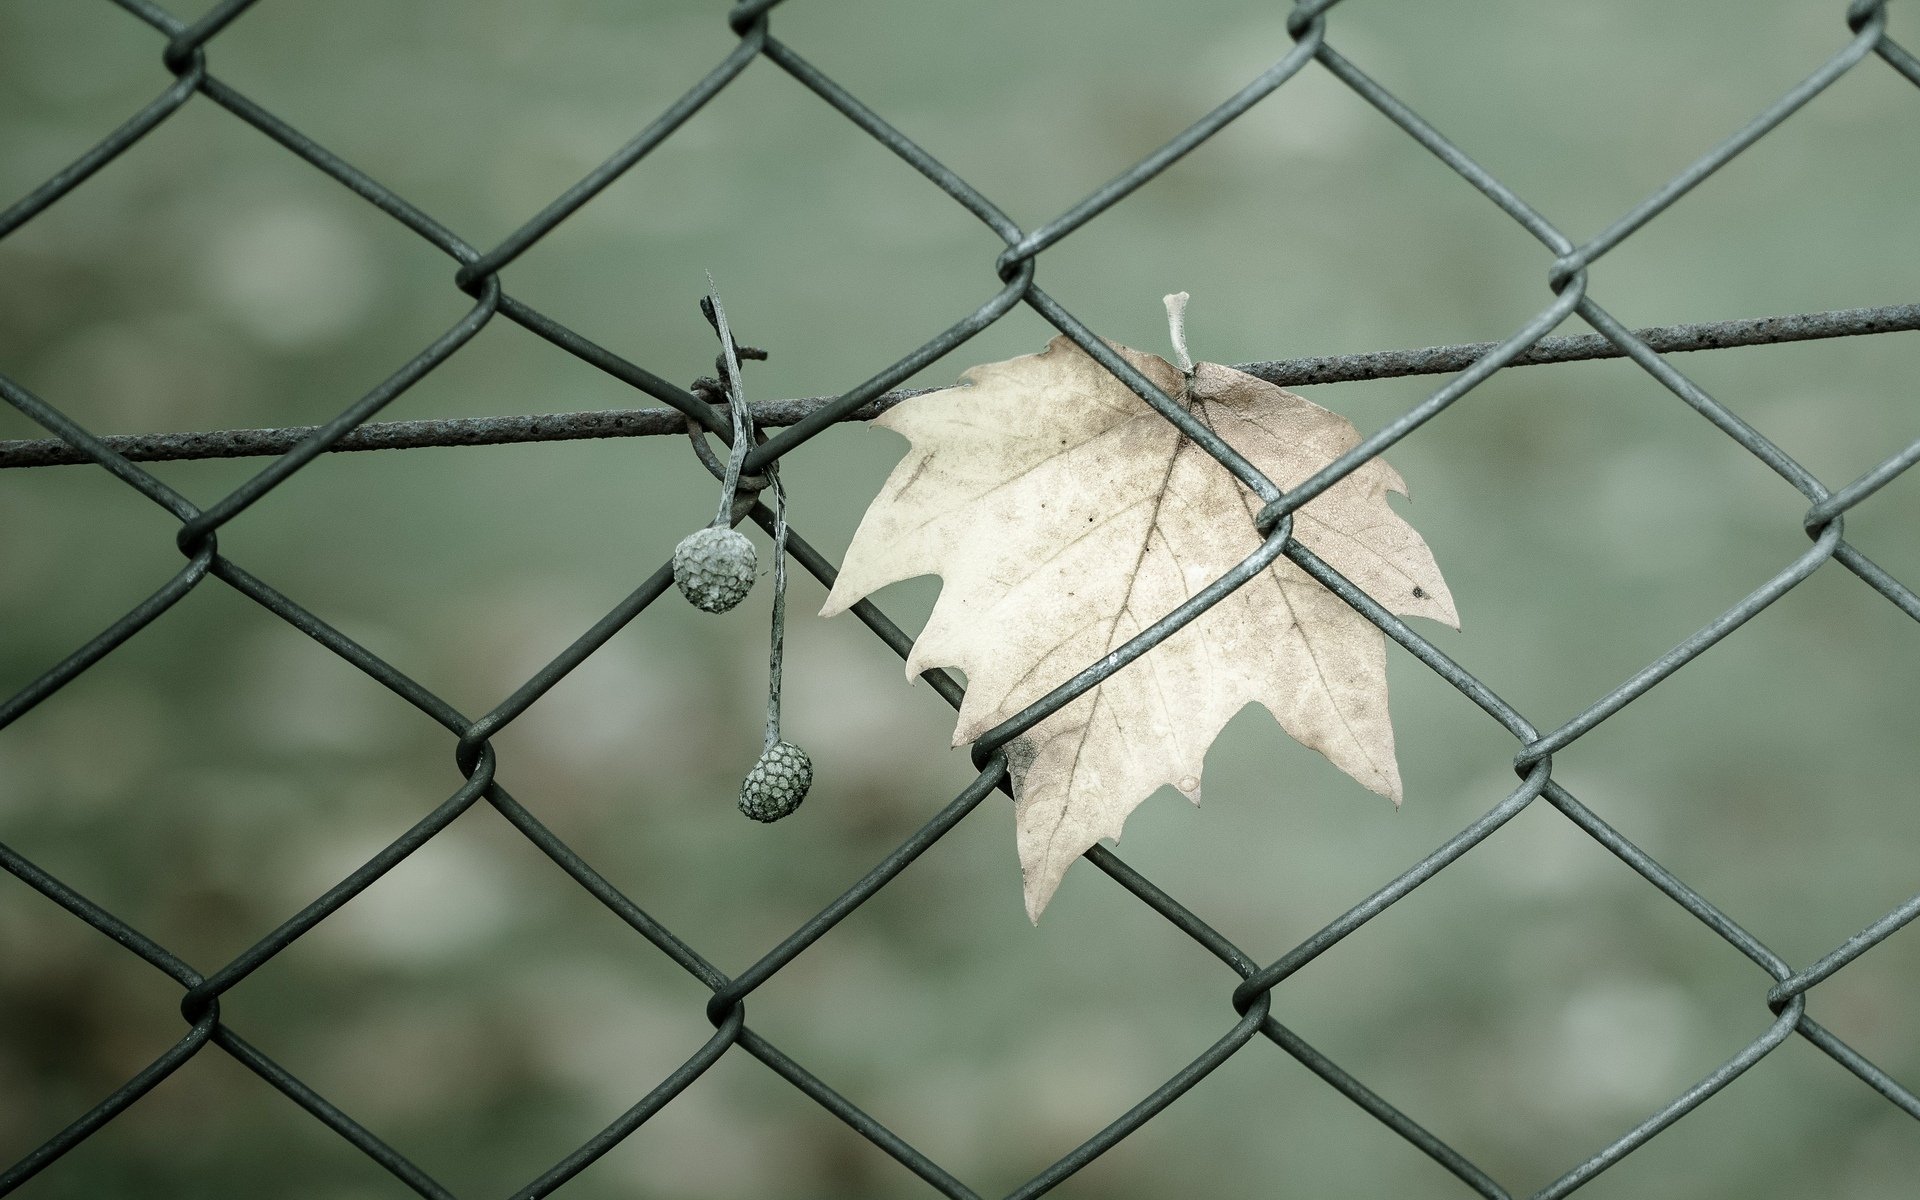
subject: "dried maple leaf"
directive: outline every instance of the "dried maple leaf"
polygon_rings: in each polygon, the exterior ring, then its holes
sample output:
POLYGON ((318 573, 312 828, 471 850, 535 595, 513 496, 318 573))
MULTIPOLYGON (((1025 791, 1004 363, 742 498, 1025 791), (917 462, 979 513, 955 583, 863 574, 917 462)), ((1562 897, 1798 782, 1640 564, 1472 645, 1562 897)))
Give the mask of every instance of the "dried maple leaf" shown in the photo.
MULTIPOLYGON (((876 419, 913 444, 865 515, 822 613, 836 614, 885 584, 928 573, 943 577, 941 596, 906 665, 909 678, 932 667, 958 667, 969 680, 953 743, 968 743, 1104 656, 1245 559, 1261 542, 1253 521, 1262 504, 1213 459, 1068 339, 1057 336, 1043 353, 975 367, 957 388, 907 400, 876 419)), ((1249 702, 1261 702, 1288 733, 1373 790, 1399 802, 1401 788, 1389 715, 1383 634, 1284 556, 1174 635, 1008 745, 1027 912, 1035 921, 1073 860, 1100 839, 1119 836, 1124 818, 1159 786, 1169 783, 1197 803, 1204 752, 1227 721, 1249 702)), ((1297 511, 1293 536, 1391 611, 1458 624, 1451 597, 1426 544, 1385 499, 1406 487, 1394 469, 1374 458, 1297 511)), ((1284 489, 1295 486, 1359 441, 1349 421, 1262 380, 1217 364, 1199 363, 1190 377, 1155 355, 1114 348, 1284 489)))

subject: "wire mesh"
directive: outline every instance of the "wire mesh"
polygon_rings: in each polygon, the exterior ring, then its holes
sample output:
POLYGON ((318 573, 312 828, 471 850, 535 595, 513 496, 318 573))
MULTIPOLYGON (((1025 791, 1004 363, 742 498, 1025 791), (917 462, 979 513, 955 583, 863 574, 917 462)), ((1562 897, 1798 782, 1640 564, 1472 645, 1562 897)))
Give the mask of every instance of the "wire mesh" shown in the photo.
MULTIPOLYGON (((1006 744, 1183 626, 1282 555, 1309 573, 1514 736, 1517 785, 1503 801, 1307 940, 1268 961, 1243 950, 1104 846, 1085 857, 1223 964, 1234 1015, 1214 1045, 1104 1128, 1006 1194, 1019 1199, 1045 1193, 1119 1143, 1256 1039, 1271 1041, 1481 1196, 1509 1196, 1489 1174, 1284 1026, 1272 1011, 1275 987, 1449 866, 1540 799, 1756 965, 1774 1021, 1729 1060, 1533 1194, 1562 1197, 1615 1165, 1797 1033, 1905 1113, 1920 1119, 1920 1097, 1806 1015, 1807 993, 1920 914, 1916 895, 1813 963, 1796 968, 1596 815, 1553 776, 1553 756, 1653 689, 1831 561, 1919 621, 1920 596, 1844 539, 1844 515, 1920 460, 1919 440, 1845 486, 1831 489, 1670 364, 1666 352, 1920 328, 1920 305, 1630 331, 1588 294, 1588 267, 1870 57, 1920 86, 1920 60, 1890 38, 1882 2, 1857 0, 1845 10, 1845 42, 1807 78, 1588 241, 1577 243, 1332 46, 1328 15, 1339 0, 1301 0, 1287 18, 1294 49, 1218 108, 1050 222, 1030 231, 771 33, 775 0, 742 2, 725 18, 739 41, 711 72, 615 153, 495 247, 482 251, 210 72, 208 48, 255 0, 227 0, 190 24, 149 0, 114 1, 167 39, 161 55, 175 82, 95 146, 0 215, 2 238, 54 205, 199 95, 227 110, 453 259, 471 310, 374 388, 320 427, 104 438, 1 374, 0 395, 54 436, 0 446, 0 467, 95 463, 175 517, 184 566, 142 602, 0 705, 2 729, 79 676, 210 578, 250 599, 415 706, 451 733, 462 783, 399 838, 228 963, 204 973, 3 844, 0 866, 179 984, 186 1031, 165 1053, 0 1175, 0 1194, 48 1169, 210 1044, 231 1056, 423 1197, 451 1197, 446 1187, 241 1036, 221 1018, 220 998, 483 800, 626 925, 713 993, 706 1009, 714 1034, 620 1117, 513 1194, 548 1195, 653 1116, 732 1049, 753 1056, 943 1196, 980 1194, 748 1025, 747 998, 1008 784, 1006 744), (746 454, 747 474, 774 463, 835 422, 867 417, 909 394, 893 389, 1021 304, 1039 313, 1260 496, 1260 550, 1147 630, 975 743, 976 778, 931 820, 744 972, 730 977, 624 894, 497 783, 491 740, 671 586, 668 563, 488 713, 468 716, 219 551, 218 530, 326 451, 701 431, 731 441, 725 411, 580 335, 505 291, 500 272, 656 147, 762 56, 779 66, 1002 239, 992 292, 975 310, 878 374, 839 396, 762 406, 760 420, 783 429, 746 454), (1131 367, 1035 282, 1035 261, 1313 64, 1331 73, 1549 250, 1548 303, 1501 342, 1247 366, 1282 384, 1430 373, 1450 376, 1434 392, 1297 487, 1283 492, 1131 367), (1805 497, 1808 548, 1707 625, 1573 716, 1544 730, 1290 536, 1294 511, 1510 366, 1624 356, 1805 497), (371 422, 388 404, 447 360, 495 317, 505 317, 668 408, 472 421, 371 422), (135 464, 146 459, 273 454, 273 461, 217 502, 201 507, 135 464), (1548 336, 1575 313, 1595 335, 1548 336)), ((853 611, 904 659, 913 639, 869 601, 853 611)), ((800 567, 830 586, 835 565, 792 530, 787 551, 800 567)), ((957 708, 963 688, 944 671, 925 676, 957 708)), ((756 502, 745 514, 771 531, 774 515, 756 502)))

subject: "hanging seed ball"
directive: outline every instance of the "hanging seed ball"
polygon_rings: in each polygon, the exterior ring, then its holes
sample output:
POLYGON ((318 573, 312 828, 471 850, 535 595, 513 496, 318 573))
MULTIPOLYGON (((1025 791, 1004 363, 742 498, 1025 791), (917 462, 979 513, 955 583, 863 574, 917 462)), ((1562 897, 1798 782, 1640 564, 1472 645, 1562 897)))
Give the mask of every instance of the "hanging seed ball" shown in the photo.
POLYGON ((797 808, 809 790, 813 775, 812 763, 804 751, 792 743, 780 741, 764 753, 743 782, 739 806, 742 812, 757 821, 772 822, 788 815, 797 808))
POLYGON ((707 613, 724 613, 739 604, 752 588, 757 562, 753 545, 744 535, 733 529, 708 527, 688 535, 677 546, 673 558, 675 584, 689 602, 707 613))

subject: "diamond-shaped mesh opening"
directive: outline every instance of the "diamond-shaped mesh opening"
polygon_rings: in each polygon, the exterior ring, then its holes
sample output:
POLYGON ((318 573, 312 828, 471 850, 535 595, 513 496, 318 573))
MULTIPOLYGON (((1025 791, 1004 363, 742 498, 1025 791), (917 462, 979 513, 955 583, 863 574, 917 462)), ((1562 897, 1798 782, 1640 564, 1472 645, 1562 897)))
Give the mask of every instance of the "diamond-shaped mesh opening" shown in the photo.
POLYGON ((21 472, 0 479, 0 504, 7 512, 7 532, 0 534, 0 556, 9 566, 0 576, 0 623, 8 632, 0 642, 0 689, 10 694, 47 669, 51 647, 71 647, 87 640, 110 620, 157 589, 180 570, 179 554, 169 545, 173 523, 168 516, 102 473, 21 472), (88 554, 68 558, 66 552, 86 546, 88 554))
MULTIPOLYGON (((71 644, 49 647, 36 661, 48 670, 0 709, 0 726, 19 721, 42 703, 58 703, 87 696, 85 679, 107 657, 137 663, 118 648, 129 639, 197 636, 173 646, 202 646, 225 636, 198 632, 211 614, 238 602, 258 617, 282 619, 370 678, 368 686, 383 685, 447 732, 438 752, 437 782, 423 791, 420 807, 402 806, 416 820, 431 805, 441 806, 324 897, 226 962, 202 930, 183 940, 191 965, 143 930, 8 847, 0 849, 0 867, 172 979, 182 992, 183 1040, 61 1130, 64 1115, 35 1120, 25 1144, 37 1146, 0 1178, 0 1191, 37 1178, 35 1186, 61 1187, 62 1172, 78 1186, 153 1192, 143 1181, 121 1178, 124 1171, 142 1172, 138 1151, 105 1154, 157 1113, 203 1113, 214 1105, 161 1103, 164 1089, 186 1095, 207 1079, 232 1077, 255 1092, 270 1086, 282 1095, 271 1105, 229 1110, 237 1125, 261 1122, 243 1138, 250 1149, 222 1156, 227 1138, 199 1126, 169 1142, 172 1155, 147 1179, 180 1178, 177 1167, 221 1163, 216 1171, 199 1170, 198 1181, 221 1177, 237 1190, 261 1190, 272 1147, 285 1140, 271 1131, 290 1120, 319 1146, 311 1170, 328 1171, 320 1157, 354 1163, 336 1181, 347 1187, 349 1173, 382 1169, 416 1195, 444 1196, 485 1186, 525 1184, 519 1195, 544 1195, 579 1176, 577 1191, 606 1186, 616 1175, 592 1164, 658 1115, 705 1093, 704 1076, 721 1069, 729 1074, 750 1066, 744 1060, 759 1059, 761 1084, 772 1088, 784 1107, 802 1107, 818 1120, 838 1122, 834 1137, 808 1142, 807 1164, 794 1172, 829 1194, 846 1194, 906 1184, 905 1171, 948 1197, 1001 1190, 991 1177, 1029 1175, 1011 1194, 1031 1197, 1060 1186, 1066 1195, 1134 1186, 1125 1166, 1141 1150, 1101 1160, 1143 1130, 1168 1105, 1188 1106, 1183 1113, 1245 1093, 1219 1088, 1209 1101, 1209 1083, 1227 1065, 1242 1073, 1247 1062, 1271 1062, 1273 1042, 1425 1158, 1423 1188, 1437 1165, 1481 1195, 1507 1195, 1493 1177, 1517 1171, 1522 1178, 1561 1171, 1539 1194, 1558 1197, 1600 1178, 1640 1151, 1663 1128, 1721 1096, 1754 1094, 1737 1082, 1797 1033, 1795 1053, 1829 1058, 1832 1077, 1875 1099, 1884 1111, 1920 1116, 1920 1100, 1862 1053, 1806 1015, 1808 994, 1852 967, 1854 957, 1895 936, 1907 909, 1901 905, 1816 961, 1782 957, 1636 842, 1633 821, 1620 819, 1603 796, 1589 806, 1565 782, 1577 777, 1575 766, 1555 776, 1553 755, 1562 754, 1570 764, 1588 759, 1630 721, 1607 725, 1729 638, 1754 637, 1740 632, 1816 575, 1853 575, 1841 581, 1891 603, 1892 611, 1920 619, 1920 599, 1893 573, 1847 539, 1841 517, 1848 509, 1866 502, 1909 464, 1896 442, 1887 465, 1834 483, 1789 458, 1793 447, 1770 441, 1662 353, 1920 328, 1920 315, 1911 305, 1662 328, 1635 335, 1606 305, 1615 302, 1624 314, 1637 306, 1630 292, 1609 293, 1609 255, 1699 185, 1809 104, 1818 108, 1824 91, 1857 71, 1920 84, 1920 60, 1886 37, 1887 13, 1869 0, 1851 6, 1846 30, 1835 19, 1830 40, 1814 47, 1800 68, 1812 72, 1750 119, 1691 139, 1671 155, 1650 152, 1638 165, 1659 179, 1667 169, 1679 172, 1631 208, 1611 213, 1607 224, 1582 245, 1554 226, 1550 195, 1522 197, 1472 158, 1471 142, 1482 140, 1470 125, 1453 141, 1387 88, 1393 85, 1383 33, 1369 25, 1342 41, 1344 13, 1330 14, 1333 3, 1302 3, 1285 21, 1293 47, 1265 82, 1284 89, 1298 71, 1326 72, 1381 116, 1372 121, 1373 131, 1394 138, 1407 135, 1463 180, 1462 197, 1477 197, 1540 243, 1539 263, 1548 284, 1537 311, 1506 330, 1504 343, 1347 355, 1331 360, 1291 360, 1261 364, 1258 374, 1286 385, 1424 374, 1432 387, 1389 416, 1351 457, 1285 496, 1257 471, 1241 469, 1241 482, 1267 503, 1262 533, 1272 554, 1286 554, 1312 571, 1317 564, 1288 536, 1283 516, 1369 455, 1428 438, 1426 423, 1473 392, 1493 371, 1517 362, 1631 356, 1668 396, 1675 415, 1686 416, 1682 404, 1706 419, 1728 442, 1715 444, 1718 453, 1748 452, 1811 504, 1803 523, 1813 539, 1782 554, 1741 599, 1737 589, 1717 603, 1729 605, 1699 627, 1673 631, 1673 647, 1621 679, 1617 688, 1585 707, 1525 717, 1417 631, 1385 623, 1406 656, 1395 653, 1396 671, 1431 670, 1431 680, 1466 694, 1511 739, 1487 756, 1469 789, 1457 761, 1434 761, 1431 778, 1475 799, 1446 833, 1410 852, 1365 885, 1378 888, 1317 933, 1235 914, 1235 929, 1246 929, 1247 950, 1228 941, 1204 919, 1111 850, 1098 846, 1087 855, 1092 865, 1076 871, 1090 877, 1097 866, 1122 886, 1108 891, 1133 909, 1135 921, 1166 921, 1161 939, 1192 938, 1207 974, 1220 978, 1215 1022, 1196 1032, 1192 1045, 1208 1045, 1180 1072, 1154 1082, 1144 1098, 1130 1087, 1125 1096, 1101 1096, 1104 1111, 1083 1121, 1080 1107, 1062 1125, 1092 1135, 1077 1147, 1061 1144, 1045 1152, 1063 1156, 1040 1170, 1028 1154, 980 1168, 977 1181, 965 1181, 887 1123, 882 1103, 864 1104, 856 1072, 810 1045, 814 1027, 779 1034, 794 1049, 775 1043, 760 1025, 777 1030, 793 1013, 757 1024, 749 1017, 756 1007, 777 1006, 799 974, 781 978, 789 963, 811 954, 809 971, 861 944, 858 938, 843 938, 813 951, 813 943, 832 937, 834 927, 872 901, 881 916, 893 901, 873 901, 902 872, 916 869, 912 859, 929 854, 937 862, 944 848, 939 845, 959 826, 985 826, 985 818, 966 819, 978 805, 1000 806, 994 790, 1006 777, 998 743, 982 745, 983 773, 943 807, 937 797, 954 793, 945 782, 917 813, 926 823, 889 848, 874 834, 874 854, 843 870, 837 862, 820 876, 848 890, 810 917, 793 916, 770 925, 791 930, 772 950, 758 934, 748 939, 702 930, 699 937, 680 933, 694 922, 662 919, 650 908, 654 881, 597 852, 592 815, 571 814, 565 768, 550 762, 544 771, 514 728, 546 701, 541 697, 564 687, 633 622, 659 619, 653 603, 670 591, 665 573, 641 566, 626 575, 630 593, 601 616, 584 611, 505 683, 496 676, 479 673, 458 706, 400 659, 406 639, 376 650, 354 639, 382 640, 371 626, 330 625, 332 602, 308 604, 307 588, 279 590, 279 580, 254 572, 243 525, 226 547, 216 540, 225 526, 259 504, 264 515, 276 503, 292 503, 305 489, 290 481, 345 438, 393 447, 677 432, 690 420, 716 430, 721 418, 650 361, 625 356, 614 337, 590 338, 512 289, 522 255, 531 268, 541 241, 573 219, 588 229, 595 218, 573 216, 622 177, 682 124, 695 120, 718 96, 753 97, 760 93, 732 81, 753 65, 757 72, 786 71, 902 159, 901 178, 916 170, 1007 246, 996 261, 983 261, 966 301, 895 346, 885 337, 830 372, 833 387, 854 389, 838 398, 783 407, 773 425, 812 420, 775 436, 755 464, 791 456, 796 465, 817 457, 826 443, 809 443, 825 427, 959 351, 1015 308, 1027 310, 1018 322, 1045 320, 1099 356, 1097 334, 1083 322, 1079 287, 1042 290, 1040 259, 1075 241, 1090 244, 1080 231, 1109 220, 1105 213, 1143 210, 1144 201, 1128 199, 1189 152, 1219 134, 1238 106, 1215 111, 1101 189, 1032 229, 1017 224, 980 190, 886 124, 886 105, 867 106, 805 58, 805 47, 788 47, 764 4, 745 4, 728 19, 737 42, 721 39, 715 49, 725 57, 658 118, 651 130, 617 150, 549 204, 546 191, 526 203, 543 207, 491 249, 453 231, 479 222, 424 192, 406 195, 378 181, 384 173, 367 167, 347 141, 314 137, 219 73, 222 39, 248 27, 251 0, 226 0, 191 18, 194 23, 141 0, 121 0, 125 11, 160 35, 153 42, 176 81, 62 173, 36 186, 17 205, 0 213, 0 238, 7 238, 50 209, 76 213, 92 211, 81 196, 110 194, 86 186, 96 172, 148 167, 178 171, 181 164, 162 153, 169 142, 160 126, 238 118, 398 223, 387 230, 408 232, 442 254, 443 265, 460 290, 448 286, 441 297, 447 311, 426 323, 435 331, 431 344, 417 341, 410 324, 401 339, 399 322, 386 322, 370 339, 380 350, 365 378, 327 375, 316 390, 328 423, 318 429, 276 433, 163 434, 108 442, 90 430, 101 424, 61 409, 63 396, 34 391, 37 378, 0 375, 0 396, 58 442, 17 440, 0 445, 0 466, 94 462, 181 522, 178 542, 187 557, 173 583, 76 648, 71 644), (1479 843, 1527 808, 1529 820, 1565 821, 1632 869, 1639 899, 1657 905, 1669 921, 1697 923, 1694 938, 1723 940, 1711 953, 1750 959, 1754 976, 1749 1002, 1734 1020, 1742 1033, 1765 1027, 1694 1085, 1671 1091, 1635 1111, 1643 1115, 1584 1161, 1517 1167, 1504 1160, 1476 1164, 1287 1027, 1278 1011, 1289 990, 1279 986, 1300 971, 1328 979, 1375 935, 1371 930, 1349 947, 1341 945, 1386 910, 1407 900, 1416 906, 1396 914, 1396 921, 1438 902, 1412 899, 1436 875, 1472 854, 1478 869, 1490 870, 1497 844, 1478 850, 1479 843), (701 988, 716 992, 708 1016, 715 1031, 700 1044, 684 1045, 682 1064, 666 1076, 637 1080, 631 1092, 632 1109, 594 1136, 592 1123, 555 1134, 544 1155, 570 1143, 578 1146, 536 1177, 526 1176, 524 1162, 442 1180, 275 1058, 275 1047, 255 1044, 235 1027, 247 1025, 243 990, 273 980, 273 960, 365 885, 390 892, 435 860, 407 861, 454 813, 471 809, 460 821, 481 821, 539 866, 545 887, 561 887, 580 904, 595 906, 600 926, 623 931, 622 941, 658 967, 663 961, 701 988), (486 326, 513 323, 625 385, 638 403, 669 408, 640 414, 615 412, 561 413, 542 419, 429 420, 398 426, 384 419, 409 413, 402 397, 459 355, 463 346, 513 335, 486 326), (194 501, 122 457, 260 456, 223 478, 224 488, 194 491, 194 501), (1512 758, 1525 778, 1503 801, 1497 798, 1503 786, 1487 786, 1485 771, 1512 758), (732 940, 761 956, 751 966, 721 952, 732 940), (170 614, 195 589, 210 588, 223 596, 215 605, 192 601, 170 614), (525 756, 534 768, 523 785, 509 757, 525 756), (223 1011, 218 998, 231 987, 234 1011, 223 1011), (1575 313, 1603 337, 1581 335, 1575 313), (1111 1125, 1092 1134, 1099 1122, 1132 1105, 1111 1125), (1376 58, 1381 64, 1382 85, 1367 74, 1376 58), (375 877, 391 870, 407 873, 375 882, 375 877), (844 1077, 853 1081, 845 1094, 836 1090, 844 1077)), ((1576 1033, 1615 1024, 1641 1032, 1664 1002, 1660 991, 1610 977, 1582 984, 1576 1033)), ((727 788, 714 786, 718 772, 695 765, 662 787, 728 804, 727 788)), ((1152 958, 1146 950, 1153 939, 1133 939, 1128 950, 1106 952, 1106 969, 1166 970, 1173 957, 1152 958)), ((1570 1073, 1568 1087, 1601 1093, 1615 1064, 1591 1063, 1570 1073)), ((833 563, 801 538, 788 543, 797 565, 818 576, 831 573, 833 563)), ((904 651, 907 638, 875 607, 860 617, 895 651, 904 651)), ((938 997, 903 1000, 905 1021, 940 1022, 938 997)), ((515 570, 510 543, 471 550, 497 573, 515 570)), ((153 678, 178 682, 206 669, 211 656, 203 648, 185 650, 186 668, 171 678, 163 668, 153 678)), ((1210 435, 1174 404, 1161 409, 1188 436, 1205 447, 1210 435)), ((262 239, 280 252, 307 238, 270 229, 262 239)), ((1070 1082, 1089 1071, 1078 1059, 1049 1073, 1070 1082)), ((1379 616, 1368 596, 1340 592, 1362 615, 1379 616)), ((1132 1146, 1175 1145, 1166 1133, 1139 1134, 1132 1146)), ((933 692, 952 703, 958 689, 952 678, 934 680, 933 692)), ((558 1038, 566 1031, 551 1028, 557 1012, 534 1013, 530 1020, 558 1038)), ((1492 391, 1474 396, 1470 409, 1498 402, 1492 391)), ((545 1125, 547 1117, 499 1118, 519 1125, 545 1125)), ((262 421, 284 418, 278 406, 262 405, 262 421)), ((761 337, 759 319, 741 329, 749 341, 761 337)), ((930 874, 921 884, 936 892, 948 884, 930 874)), ((258 1027, 291 1043, 299 1040, 264 1023, 258 1027)), ((1074 915, 1069 907, 1056 914, 1056 930, 1074 915)), ((824 36, 796 22, 797 37, 824 36)), ((501 487, 512 488, 512 470, 500 470, 501 487)), ((1070 698, 1057 691, 1048 702, 1053 710, 1070 698)), ((1799 502, 1790 503, 1783 523, 1791 526, 1799 502)), ((454 841, 436 843, 436 854, 459 848, 454 841)), ((597 309, 609 302, 589 295, 584 306, 597 309)), ((1190 169, 1169 175, 1167 193, 1190 169)), ((1449 697, 1445 704, 1471 713, 1463 701, 1449 697)), ((1205 1163, 1181 1178, 1205 1177, 1205 1163)), ((534 1077, 520 1097, 540 1092, 534 1077)), ((467 647, 476 657, 493 649, 483 645, 467 647)), ((1373 1169, 1350 1168, 1350 1182, 1373 1169)), ((581 674, 575 686, 591 685, 596 680, 581 674)), ((724 1107, 708 1107, 717 1119, 727 1116, 724 1107)), ((1134 143, 1117 160, 1142 152, 1134 143)), ((1338 589, 1340 582, 1321 573, 1322 581, 1338 589)), ((1121 927, 1106 922, 1109 938, 1121 927)), ((890 286, 882 274, 872 287, 890 286)))
MULTIPOLYGON (((1444 10, 1411 5, 1403 12, 1362 5, 1332 14, 1328 40, 1573 235, 1605 225, 1807 74, 1814 55, 1838 47, 1846 32, 1830 10, 1812 6, 1760 17, 1749 10, 1637 5, 1608 14, 1589 9, 1502 4, 1498 21, 1506 36, 1529 44, 1553 44, 1560 52, 1553 59, 1530 55, 1515 63, 1506 42, 1476 24, 1452 20, 1444 10), (1448 85, 1457 71, 1480 78, 1484 85, 1469 89, 1448 85), (1740 71, 1701 69, 1706 61, 1741 63, 1740 71), (1564 147, 1567 157, 1540 153, 1546 142, 1564 147)), ((1665 275, 1670 287, 1688 282, 1671 267, 1665 275)), ((1879 109, 1888 125, 1901 122, 1896 109, 1879 109)), ((1662 218, 1660 225, 1687 219, 1678 211, 1662 218)))
MULTIPOLYGON (((1275 994, 1290 1027, 1413 1116, 1502 1174, 1546 1179, 1656 1109, 1764 1030, 1771 1014, 1746 1005, 1758 977, 1753 965, 1671 904, 1549 806, 1531 806, 1422 890, 1420 903, 1392 907, 1286 982, 1275 994), (1517 1108, 1531 1114, 1524 1124, 1501 1120, 1517 1108)), ((1659 799, 1601 786, 1599 809, 1633 829, 1658 819, 1659 799)), ((1575 767, 1565 774, 1583 782, 1592 775, 1575 767)))

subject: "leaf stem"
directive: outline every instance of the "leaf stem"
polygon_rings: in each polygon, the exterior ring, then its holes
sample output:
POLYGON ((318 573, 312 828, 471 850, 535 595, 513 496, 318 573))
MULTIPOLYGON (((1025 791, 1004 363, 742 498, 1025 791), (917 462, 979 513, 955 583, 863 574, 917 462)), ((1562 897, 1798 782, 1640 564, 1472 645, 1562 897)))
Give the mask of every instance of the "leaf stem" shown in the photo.
POLYGON ((1168 316, 1170 339, 1176 356, 1176 360, 1183 374, 1191 379, 1194 371, 1194 363, 1188 350, 1185 334, 1185 308, 1190 298, 1189 293, 1182 291, 1162 297, 1168 316))

